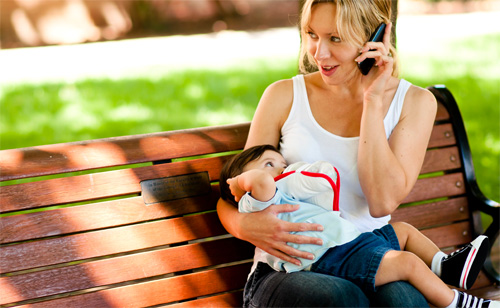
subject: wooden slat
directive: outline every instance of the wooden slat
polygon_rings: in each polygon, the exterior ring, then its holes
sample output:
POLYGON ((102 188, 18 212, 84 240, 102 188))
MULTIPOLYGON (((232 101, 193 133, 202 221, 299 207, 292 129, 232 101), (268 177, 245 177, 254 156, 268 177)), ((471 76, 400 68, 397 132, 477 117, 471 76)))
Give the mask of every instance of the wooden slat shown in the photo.
POLYGON ((446 108, 442 103, 438 102, 438 106, 436 116, 436 121, 442 121, 449 120, 450 116, 446 108))
POLYGON ((471 236, 471 226, 469 222, 461 222, 459 223, 453 224, 435 228, 421 230, 421 232, 435 243, 438 247, 442 248, 455 246, 459 246, 470 242, 473 240, 471 236))
POLYGON ((456 144, 455 136, 453 131, 452 124, 448 123, 444 124, 436 125, 433 128, 428 146, 428 148, 433 148, 437 147, 450 146, 456 144))
POLYGON ((213 157, 200 159, 122 170, 48 180, 2 187, 0 191, 0 199, 2 203, 1 212, 13 211, 78 202, 131 194, 137 194, 141 192, 140 182, 146 180, 207 171, 212 182, 218 180, 220 170, 228 157, 213 157))
POLYGON ((4 304, 54 295, 134 280, 163 275, 171 273, 232 262, 251 259, 253 258, 254 247, 248 243, 232 238, 214 241, 174 247, 161 250, 142 253, 97 261, 61 268, 57 268, 40 272, 24 274, 11 277, 0 278, 0 289, 5 290, 0 298, 0 304, 4 304), (224 250, 224 253, 217 253, 224 250))
POLYGON ((245 143, 250 123, 239 124, 165 132, 94 140, 61 144, 49 145, 0 151, 0 181, 69 172, 93 169, 138 163, 164 160, 174 158, 215 153, 242 149, 245 143))
POLYGON ((453 173, 446 175, 428 178, 419 179, 410 193, 402 203, 408 203, 439 198, 457 196, 464 194, 466 193, 463 176, 461 173, 453 173))
POLYGON ((106 228, 153 220, 203 211, 214 210, 219 196, 218 185, 212 185, 212 193, 205 195, 146 205, 141 197, 135 197, 124 199, 51 210, 33 213, 3 217, 0 235, 0 244, 47 237, 106 228))
MULTIPOLYGON (((471 288, 471 290, 476 289, 483 289, 483 291, 487 291, 487 288, 485 290, 485 287, 491 286, 493 282, 488 278, 484 271, 485 270, 481 270, 476 280, 471 288)), ((496 292, 498 292, 497 296, 499 296, 500 298, 500 287, 499 289, 497 285, 496 292)), ((488 291, 492 291, 490 290, 492 289, 488 290, 488 291)))
POLYGON ((444 148, 428 150, 426 153, 422 168, 419 174, 423 174, 441 171, 446 171, 461 168, 461 162, 457 146, 449 148, 444 148))
POLYGON ((206 214, 189 216, 167 220, 103 230, 44 240, 2 247, 0 262, 0 271, 3 273, 75 261, 142 249, 221 235, 227 233, 219 221, 216 212, 206 214))
POLYGON ((191 301, 170 305, 169 308, 191 308, 195 307, 212 308, 220 308, 241 307, 243 303, 243 291, 236 291, 238 292, 229 293, 198 299, 191 301))
POLYGON ((467 293, 477 297, 500 301, 500 287, 497 285, 491 285, 491 281, 490 284, 481 288, 478 288, 467 291, 467 293))
POLYGON ((396 210, 391 216, 391 222, 403 221, 411 224, 417 228, 425 228, 437 225, 451 223, 457 221, 465 220, 469 218, 468 202, 466 197, 459 198, 425 204, 421 204, 396 210))
POLYGON ((248 263, 239 265, 180 276, 111 289, 70 297, 29 305, 29 307, 38 308, 52 308, 69 307, 90 308, 101 307, 99 308, 114 307, 118 308, 137 307, 144 307, 174 302, 207 295, 241 289, 245 284, 247 275, 250 269, 251 264, 248 263))

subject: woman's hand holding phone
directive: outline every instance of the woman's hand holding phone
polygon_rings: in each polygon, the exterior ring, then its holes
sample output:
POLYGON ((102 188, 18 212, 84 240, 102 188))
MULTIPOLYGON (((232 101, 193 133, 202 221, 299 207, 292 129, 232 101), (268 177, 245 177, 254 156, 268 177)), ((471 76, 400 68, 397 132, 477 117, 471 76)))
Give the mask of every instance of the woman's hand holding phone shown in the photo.
MULTIPOLYGON (((392 76, 394 59, 389 55, 390 49, 390 38, 392 23, 388 23, 385 28, 382 23, 372 35, 372 39, 377 39, 380 41, 369 41, 364 45, 360 51, 362 53, 354 60, 359 63, 369 60, 372 61, 375 68, 371 69, 367 74, 362 76, 362 81, 364 92, 364 100, 365 102, 377 100, 381 98, 386 88, 387 83, 392 76), (384 28, 383 36, 377 35, 377 30, 381 30, 379 29, 384 28)), ((363 67, 363 63, 359 65, 363 67)))

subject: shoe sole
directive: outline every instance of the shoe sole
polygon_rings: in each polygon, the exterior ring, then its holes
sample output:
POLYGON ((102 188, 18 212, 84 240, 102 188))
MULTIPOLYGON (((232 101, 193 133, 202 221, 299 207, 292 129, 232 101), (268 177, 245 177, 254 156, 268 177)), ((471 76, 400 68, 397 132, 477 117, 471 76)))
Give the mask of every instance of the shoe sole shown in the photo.
POLYGON ((489 242, 488 237, 481 235, 472 242, 472 248, 467 257, 466 262, 467 266, 465 268, 462 272, 460 279, 460 287, 467 290, 472 286, 476 279, 483 265, 488 253, 489 247, 489 242))

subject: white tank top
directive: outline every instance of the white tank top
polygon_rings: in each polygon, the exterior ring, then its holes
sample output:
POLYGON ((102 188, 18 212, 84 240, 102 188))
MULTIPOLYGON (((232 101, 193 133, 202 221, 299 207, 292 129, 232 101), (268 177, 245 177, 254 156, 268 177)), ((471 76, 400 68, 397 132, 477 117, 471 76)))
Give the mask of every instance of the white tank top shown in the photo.
MULTIPOLYGON (((369 213, 368 204, 360 185, 357 167, 357 157, 359 137, 341 137, 327 131, 316 122, 310 107, 303 75, 293 76, 293 102, 290 113, 281 130, 280 151, 289 164, 301 161, 312 163, 319 160, 331 162, 338 169, 340 176, 340 189, 339 198, 341 216, 348 220, 358 227, 361 232, 369 231, 386 225, 390 219, 390 215, 379 218, 373 218, 369 213)), ((387 139, 399 121, 406 93, 411 85, 407 80, 401 80, 389 109, 384 119, 384 123, 387 139)))

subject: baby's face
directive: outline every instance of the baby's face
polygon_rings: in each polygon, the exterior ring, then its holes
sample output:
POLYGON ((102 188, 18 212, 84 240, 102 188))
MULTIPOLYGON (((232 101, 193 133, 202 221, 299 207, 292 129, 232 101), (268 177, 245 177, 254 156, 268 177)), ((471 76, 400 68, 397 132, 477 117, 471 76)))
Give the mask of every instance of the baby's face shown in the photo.
POLYGON ((252 161, 245 166, 243 170, 244 171, 255 169, 262 169, 270 173, 274 178, 283 173, 284 169, 288 166, 285 160, 278 152, 267 150, 256 160, 252 161))

